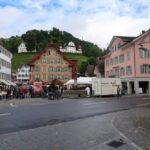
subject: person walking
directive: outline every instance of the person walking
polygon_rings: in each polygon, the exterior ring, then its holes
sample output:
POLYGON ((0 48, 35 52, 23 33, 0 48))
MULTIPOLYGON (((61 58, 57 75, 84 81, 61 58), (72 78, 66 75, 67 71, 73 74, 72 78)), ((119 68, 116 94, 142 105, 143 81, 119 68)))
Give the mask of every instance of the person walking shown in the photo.
POLYGON ((121 93, 120 94, 121 90, 119 84, 117 87, 117 96, 119 97, 121 93))

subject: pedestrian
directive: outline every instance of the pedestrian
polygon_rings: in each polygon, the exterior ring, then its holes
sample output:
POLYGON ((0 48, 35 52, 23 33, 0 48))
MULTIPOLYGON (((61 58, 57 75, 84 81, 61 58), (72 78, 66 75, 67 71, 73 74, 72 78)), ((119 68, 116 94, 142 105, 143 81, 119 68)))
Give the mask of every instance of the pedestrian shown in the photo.
POLYGON ((119 98, 121 90, 119 84, 117 87, 117 95, 119 98))
POLYGON ((88 85, 85 89, 87 94, 87 97, 90 97, 90 89, 88 85))

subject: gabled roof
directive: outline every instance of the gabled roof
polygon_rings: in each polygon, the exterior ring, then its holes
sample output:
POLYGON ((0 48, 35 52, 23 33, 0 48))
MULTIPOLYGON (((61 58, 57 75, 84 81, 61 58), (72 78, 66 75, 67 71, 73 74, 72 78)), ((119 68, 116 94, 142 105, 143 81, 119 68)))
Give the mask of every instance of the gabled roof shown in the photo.
POLYGON ((124 36, 113 36, 113 37, 110 43, 107 48, 108 49, 115 39, 118 38, 122 40, 124 43, 125 41, 125 44, 129 43, 135 39, 137 37, 124 36))
POLYGON ((37 60, 41 58, 39 57, 43 56, 41 55, 45 53, 51 48, 57 51, 57 53, 59 53, 62 57, 63 59, 67 61, 70 65, 72 65, 68 59, 67 59, 63 53, 61 53, 59 48, 54 44, 48 44, 48 46, 43 50, 39 53, 34 55, 32 58, 32 59, 29 63, 29 65, 31 65, 37 60))
POLYGON ((114 36, 121 39, 125 42, 130 42, 137 37, 124 36, 114 36))

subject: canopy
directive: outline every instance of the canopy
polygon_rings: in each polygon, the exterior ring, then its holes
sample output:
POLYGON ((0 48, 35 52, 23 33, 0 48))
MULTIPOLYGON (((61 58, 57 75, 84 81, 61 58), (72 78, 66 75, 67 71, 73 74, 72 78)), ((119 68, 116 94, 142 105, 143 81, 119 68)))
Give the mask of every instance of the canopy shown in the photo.
POLYGON ((11 86, 9 85, 12 85, 5 80, 1 79, 0 79, 0 82, 3 84, 11 86))
MULTIPOLYGON (((78 78, 77 79, 77 84, 92 84, 92 78, 96 78, 94 77, 80 77, 78 78)), ((69 80, 69 81, 64 84, 66 85, 73 85, 75 83, 74 79, 73 79, 69 80)))
POLYGON ((13 86, 16 86, 16 84, 10 80, 6 80, 7 82, 13 86))

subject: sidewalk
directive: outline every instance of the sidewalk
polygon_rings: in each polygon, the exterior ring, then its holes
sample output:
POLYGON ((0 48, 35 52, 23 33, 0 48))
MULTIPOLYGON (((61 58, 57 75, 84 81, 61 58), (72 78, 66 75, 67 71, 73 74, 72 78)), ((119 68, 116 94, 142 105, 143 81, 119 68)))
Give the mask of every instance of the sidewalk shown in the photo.
POLYGON ((141 107, 127 111, 123 112, 116 116, 113 122, 114 126, 129 139, 135 143, 143 150, 149 150, 150 148, 150 106, 148 107, 141 107))

